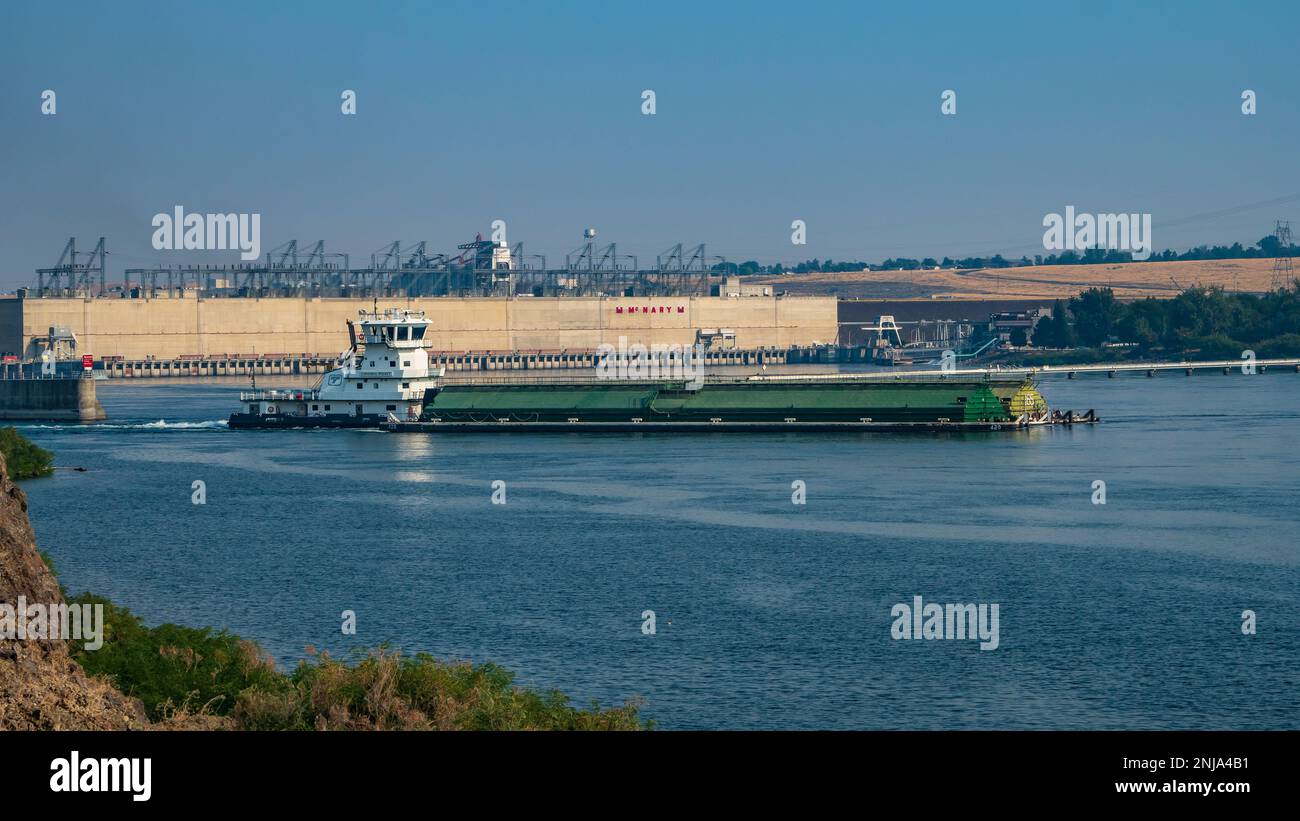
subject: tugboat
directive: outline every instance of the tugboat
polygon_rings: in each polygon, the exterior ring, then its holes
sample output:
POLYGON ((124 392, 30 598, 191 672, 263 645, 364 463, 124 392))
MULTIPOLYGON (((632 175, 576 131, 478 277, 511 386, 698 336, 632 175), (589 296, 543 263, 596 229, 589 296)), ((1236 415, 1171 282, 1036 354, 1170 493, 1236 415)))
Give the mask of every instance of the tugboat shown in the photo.
POLYGON ((361 311, 358 323, 348 322, 351 348, 339 358, 339 366, 325 373, 314 388, 241 391, 241 409, 230 415, 229 428, 374 428, 387 423, 419 420, 427 392, 435 391, 444 368, 430 368, 424 337, 431 322, 423 312, 396 309, 361 311), (358 327, 363 345, 358 348, 358 327))

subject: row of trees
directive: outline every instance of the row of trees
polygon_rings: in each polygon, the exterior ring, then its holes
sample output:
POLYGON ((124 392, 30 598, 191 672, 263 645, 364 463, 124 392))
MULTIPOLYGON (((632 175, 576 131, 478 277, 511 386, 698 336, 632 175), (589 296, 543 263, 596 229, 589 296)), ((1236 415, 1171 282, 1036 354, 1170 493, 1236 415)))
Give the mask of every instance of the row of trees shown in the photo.
MULTIPOLYGON (((894 270, 916 270, 940 268, 959 269, 1023 267, 1034 265, 1116 264, 1134 261, 1132 252, 1093 248, 1082 251, 1066 251, 1058 254, 1023 256, 1018 259, 1008 259, 999 254, 988 257, 950 258, 889 258, 878 264, 855 261, 837 262, 815 258, 792 266, 777 264, 764 266, 753 260, 740 263, 721 263, 713 267, 714 272, 729 274, 794 274, 894 270)), ((1148 261, 1183 261, 1260 258, 1275 258, 1281 256, 1296 256, 1300 246, 1282 246, 1274 235, 1267 235, 1248 248, 1238 242, 1228 246, 1199 246, 1180 253, 1169 249, 1151 255, 1148 261)))
POLYGON ((780 263, 766 266, 752 260, 739 263, 728 262, 715 264, 711 270, 719 275, 745 275, 760 274, 777 275, 789 273, 796 274, 840 272, 855 272, 867 269, 879 270, 882 266, 871 266, 867 263, 859 261, 851 262, 835 262, 829 259, 824 261, 813 259, 793 266, 786 266, 780 263))
MULTIPOLYGON (((1233 245, 1198 246, 1179 253, 1169 249, 1151 255, 1146 261, 1191 261, 1264 258, 1271 259, 1281 256, 1296 256, 1297 245, 1283 246, 1275 235, 1267 235, 1259 240, 1255 245, 1247 247, 1236 241, 1233 245)), ((1134 262, 1132 252, 1097 248, 1082 251, 1065 251, 1059 255, 1037 256, 1033 259, 1035 265, 1100 264, 1134 262)))
POLYGON ((1226 292, 1220 288, 1191 288, 1171 299, 1150 298, 1126 303, 1117 301, 1109 288, 1091 288, 1066 302, 1056 301, 1052 317, 1039 320, 1031 341, 1040 347, 1063 348, 1081 346, 1096 347, 1108 342, 1132 343, 1142 352, 1159 350, 1179 353, 1197 351, 1211 358, 1234 358, 1247 348, 1254 349, 1259 356, 1300 356, 1300 290, 1295 285, 1261 296, 1226 292))

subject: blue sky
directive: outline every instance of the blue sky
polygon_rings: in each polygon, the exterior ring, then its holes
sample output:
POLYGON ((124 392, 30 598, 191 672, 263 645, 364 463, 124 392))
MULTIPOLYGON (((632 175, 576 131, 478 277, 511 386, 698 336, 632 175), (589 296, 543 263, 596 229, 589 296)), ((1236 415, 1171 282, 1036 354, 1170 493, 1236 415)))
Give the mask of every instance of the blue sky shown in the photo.
POLYGON ((426 239, 442 250, 504 218, 510 239, 558 264, 588 226, 646 262, 675 242, 699 243, 732 260, 782 261, 1041 252, 1042 216, 1074 204, 1081 212, 1151 212, 1156 248, 1260 238, 1279 217, 1300 220, 1300 199, 1225 215, 1185 219, 1300 193, 1300 69, 1292 7, 1282 3, 809 3, 613 2, 26 3, 5 0, 0 15, 0 288, 29 282, 34 268, 53 265, 68 235, 87 247, 106 235, 112 275, 127 267, 190 261, 238 261, 233 252, 160 252, 151 248, 151 217, 178 204, 193 212, 260 212, 264 250, 288 239, 323 240, 358 263, 383 244, 426 239), (344 88, 358 92, 357 116, 339 113, 344 88), (1242 89, 1258 93, 1258 115, 1240 114, 1242 89), (807 246, 789 243, 793 219, 807 222, 807 246), (42 90, 57 91, 57 115, 40 114, 42 90), (957 115, 939 113, 944 89, 957 91, 957 115), (641 90, 656 91, 657 113, 641 115, 641 90))

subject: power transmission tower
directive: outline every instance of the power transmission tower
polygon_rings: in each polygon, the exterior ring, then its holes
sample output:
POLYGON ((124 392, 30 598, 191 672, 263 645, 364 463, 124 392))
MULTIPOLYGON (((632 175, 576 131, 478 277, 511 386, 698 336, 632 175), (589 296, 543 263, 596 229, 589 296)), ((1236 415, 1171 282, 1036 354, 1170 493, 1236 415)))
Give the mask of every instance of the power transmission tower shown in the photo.
POLYGON ((1282 221, 1277 221, 1274 235, 1278 242, 1278 255, 1275 259, 1270 287, 1270 291, 1276 291, 1290 285, 1294 277, 1290 255, 1292 242, 1292 236, 1289 221, 1282 221))

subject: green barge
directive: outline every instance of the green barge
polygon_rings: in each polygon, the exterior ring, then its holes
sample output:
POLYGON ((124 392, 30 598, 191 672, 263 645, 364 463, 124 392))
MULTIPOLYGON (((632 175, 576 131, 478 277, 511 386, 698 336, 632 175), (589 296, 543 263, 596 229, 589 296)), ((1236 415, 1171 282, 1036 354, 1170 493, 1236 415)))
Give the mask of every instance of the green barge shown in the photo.
POLYGON ((678 380, 585 380, 574 378, 523 381, 483 379, 444 383, 426 392, 418 420, 391 419, 381 426, 392 431, 499 431, 509 429, 542 431, 679 430, 771 430, 992 431, 1015 430, 1043 424, 1096 422, 1095 414, 1053 413, 1032 382, 1021 378, 947 378, 938 374, 921 378, 897 379, 837 375, 709 378, 693 382, 678 380))

